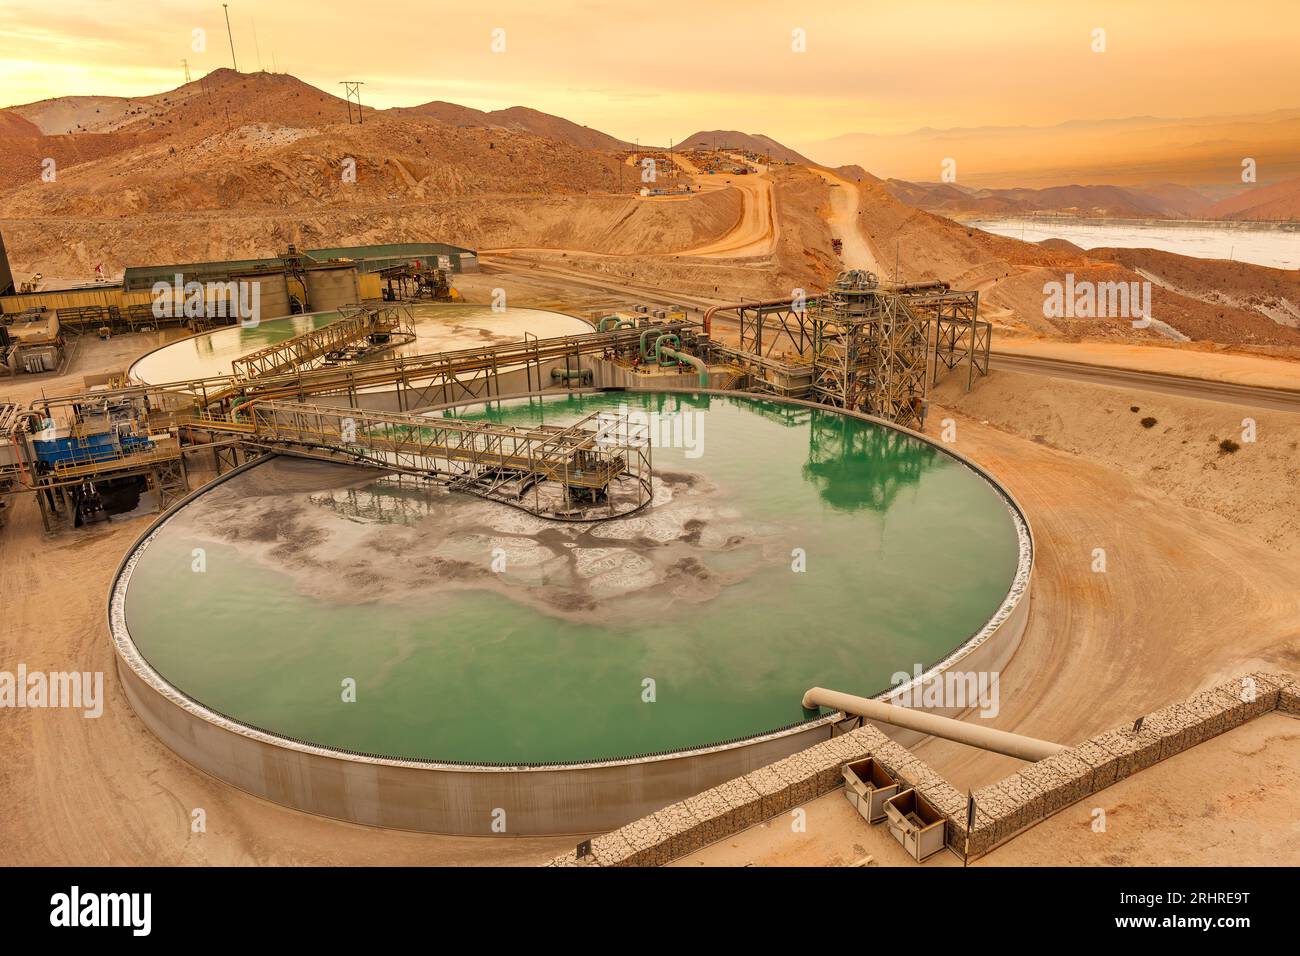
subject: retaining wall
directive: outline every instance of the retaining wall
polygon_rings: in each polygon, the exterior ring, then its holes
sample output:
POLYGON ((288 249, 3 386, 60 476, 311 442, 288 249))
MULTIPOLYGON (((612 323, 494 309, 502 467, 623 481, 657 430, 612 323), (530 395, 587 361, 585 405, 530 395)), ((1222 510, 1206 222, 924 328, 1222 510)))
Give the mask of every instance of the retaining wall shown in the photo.
POLYGON ((1275 709, 1300 716, 1300 687, 1290 675, 1258 672, 1234 679, 1147 715, 1136 733, 1131 724, 1099 734, 974 793, 977 812, 968 852, 970 858, 983 855, 1025 828, 1164 759, 1275 709))
POLYGON ((906 788, 913 787, 946 819, 946 846, 969 860, 981 856, 1029 826, 1141 770, 1275 709, 1300 717, 1300 682, 1287 675, 1257 672, 1227 682, 1146 716, 1136 734, 1131 725, 1105 732, 975 792, 976 818, 967 842, 968 799, 911 751, 868 724, 720 785, 592 840, 591 855, 579 861, 572 852, 550 860, 548 866, 660 866, 792 809, 842 785, 842 766, 871 756, 906 788))

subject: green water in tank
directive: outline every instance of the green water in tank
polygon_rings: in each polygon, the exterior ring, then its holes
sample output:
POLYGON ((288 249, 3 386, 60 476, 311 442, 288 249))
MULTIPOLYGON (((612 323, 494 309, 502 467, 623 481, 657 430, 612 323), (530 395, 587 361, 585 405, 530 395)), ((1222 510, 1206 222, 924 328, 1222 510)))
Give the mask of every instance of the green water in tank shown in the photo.
MULTIPOLYGON (((393 756, 491 763, 554 762, 612 758, 714 743, 779 728, 804 719, 800 696, 813 684, 867 694, 888 688, 892 675, 940 660, 984 625, 1005 597, 1016 570, 1019 540, 1006 502, 979 474, 924 442, 835 412, 739 398, 610 393, 496 405, 467 412, 507 423, 567 423, 593 411, 673 412, 697 416, 693 447, 654 447, 655 472, 696 476, 708 483, 707 512, 695 527, 737 530, 738 548, 699 552, 696 571, 736 578, 703 600, 675 602, 667 585, 611 603, 613 618, 573 619, 489 587, 435 588, 431 572, 407 568, 411 592, 401 600, 368 600, 364 592, 325 601, 273 561, 251 558, 238 543, 203 537, 207 495, 188 506, 156 535, 135 566, 124 608, 131 635, 149 663, 183 692, 219 712, 272 732, 324 745, 393 756), (194 571, 194 548, 204 548, 205 570, 194 571), (355 682, 355 701, 343 701, 348 680, 355 682)), ((338 533, 386 534, 372 512, 328 514, 338 533)), ((397 504, 421 492, 373 485, 363 490, 370 505, 397 504)), ((510 508, 463 496, 449 496, 442 507, 510 508)), ((231 480, 219 490, 238 493, 241 482, 272 462, 231 480)), ((407 534, 429 533, 418 521, 407 534)))
MULTIPOLYGON (((490 306, 461 303, 419 303, 410 305, 416 339, 381 354, 386 355, 413 355, 522 341, 525 332, 542 338, 591 332, 593 328, 583 320, 565 314, 535 309, 513 308, 494 309, 490 306)), ((232 361, 258 350, 327 325, 341 318, 338 312, 324 312, 259 321, 256 325, 235 325, 184 338, 149 353, 135 362, 129 370, 132 379, 149 385, 231 374, 232 361)))

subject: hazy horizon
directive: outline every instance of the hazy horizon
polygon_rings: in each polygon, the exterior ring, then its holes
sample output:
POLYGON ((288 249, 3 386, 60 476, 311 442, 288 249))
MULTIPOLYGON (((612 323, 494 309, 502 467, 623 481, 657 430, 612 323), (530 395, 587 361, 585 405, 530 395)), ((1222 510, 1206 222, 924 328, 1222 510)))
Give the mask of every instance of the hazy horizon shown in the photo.
MULTIPOLYGON (((699 130, 728 129, 764 133, 792 147, 855 134, 885 135, 989 127, 1034 127, 1146 117, 1179 119, 1254 114, 1294 108, 1300 74, 1284 22, 1300 19, 1289 4, 1272 0, 1255 6, 1251 17, 1224 18, 1218 6, 1156 3, 1137 9, 1109 0, 1087 9, 1049 10, 1025 0, 1009 0, 977 10, 954 2, 883 11, 720 2, 703 9, 673 0, 630 12, 583 0, 561 0, 542 9, 514 0, 485 9, 442 10, 414 0, 394 0, 374 22, 350 3, 286 0, 273 8, 233 2, 230 19, 239 70, 288 73, 331 93, 341 94, 341 79, 363 80, 363 102, 378 109, 444 100, 487 111, 525 105, 628 140, 667 144, 699 130), (1105 31, 1105 51, 1095 52, 1097 28, 1105 31), (1187 66, 1214 61, 1216 70, 1187 70, 1187 66)), ((221 4, 168 1, 106 4, 73 0, 52 7, 29 0, 10 0, 0 36, 0 79, 12 106, 68 95, 141 97, 182 86, 184 58, 194 78, 233 63, 221 4)))

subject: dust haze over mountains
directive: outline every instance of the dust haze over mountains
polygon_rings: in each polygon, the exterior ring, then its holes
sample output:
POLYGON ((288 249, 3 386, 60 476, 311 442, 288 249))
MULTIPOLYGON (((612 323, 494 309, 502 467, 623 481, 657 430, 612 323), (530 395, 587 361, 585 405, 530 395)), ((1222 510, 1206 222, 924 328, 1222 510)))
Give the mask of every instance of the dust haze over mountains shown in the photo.
POLYGON ((1072 121, 1053 126, 926 129, 895 135, 853 133, 798 146, 826 163, 862 162, 880 177, 925 181, 939 179, 944 158, 956 159, 957 181, 985 188, 1042 187, 1081 183, 1129 186, 1171 182, 1204 190, 1216 200, 1241 191, 1242 159, 1254 158, 1262 182, 1273 182, 1300 177, 1300 108, 1263 113, 1192 118, 1137 117, 1089 121, 1072 121))
MULTIPOLYGON (((1273 179, 1300 112, 1272 114, 1258 122, 1270 135, 1257 139, 1261 183, 1211 196, 1203 183, 1230 148, 1219 141, 1194 149, 1177 146, 1210 133, 1202 123, 1176 134, 1143 121, 1128 122, 1133 146, 1154 153, 1157 134, 1175 145, 1155 184, 976 188, 966 178, 979 160, 959 160, 955 184, 877 179, 930 150, 980 142, 997 159, 992 146, 1045 137, 1044 131, 972 131, 815 146, 796 151, 763 134, 729 130, 699 131, 667 152, 668 143, 639 147, 594 129, 523 106, 484 112, 443 101, 382 110, 366 107, 362 124, 349 124, 347 102, 286 74, 220 69, 174 90, 142 98, 66 97, 0 110, 0 222, 15 270, 84 278, 101 262, 110 276, 128 265, 270 255, 286 246, 441 240, 480 249, 509 251, 603 278, 727 300, 822 288, 841 268, 888 262, 909 279, 935 278, 981 291, 981 313, 1005 330, 1048 335, 1150 337, 1124 320, 1052 320, 1043 317, 1041 287, 1068 270, 1102 280, 1137 281, 1168 271, 1181 277, 1155 289, 1156 312, 1190 338, 1283 348, 1300 347, 1300 294, 1291 273, 1238 263, 1196 262, 1198 274, 1223 273, 1215 282, 1192 281, 1172 261, 1039 246, 970 229, 944 216, 1054 210, 1076 215, 1265 218, 1293 217, 1298 183, 1273 179), (677 196, 644 198, 638 159, 655 156, 677 196), (831 244, 846 228, 858 238, 844 245, 863 261, 846 262, 831 244), (1198 180, 1195 187, 1177 182, 1177 169, 1198 180), (354 183, 339 173, 349 164, 357 171, 354 183), (42 176, 48 159, 58 175, 42 176), (877 149, 886 140, 907 148, 877 149)), ((1082 123, 1057 133, 1066 144, 1042 155, 1050 162, 1096 132, 1082 123)))

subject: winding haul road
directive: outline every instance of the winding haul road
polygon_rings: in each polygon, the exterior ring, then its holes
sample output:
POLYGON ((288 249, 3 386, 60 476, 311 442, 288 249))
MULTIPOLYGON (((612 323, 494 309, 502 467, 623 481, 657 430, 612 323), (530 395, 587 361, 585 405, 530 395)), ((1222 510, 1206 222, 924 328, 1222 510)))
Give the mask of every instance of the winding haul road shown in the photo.
POLYGON ((1052 357, 1031 356, 994 350, 990 362, 991 367, 1114 386, 1127 387, 1206 400, 1295 412, 1300 412, 1300 390, 1212 380, 1158 371, 1121 368, 1052 357))
POLYGON ((831 212, 828 221, 833 237, 841 240, 842 248, 841 256, 846 269, 864 269, 881 276, 878 260, 859 224, 861 212, 860 196, 856 185, 826 170, 813 168, 814 172, 830 186, 831 212))
POLYGON ((768 255, 773 251, 780 233, 775 207, 772 182, 765 166, 757 165, 758 173, 738 175, 715 174, 693 174, 695 181, 702 186, 716 184, 719 177, 729 187, 738 191, 743 206, 739 221, 728 233, 716 240, 701 246, 685 250, 677 254, 705 257, 744 257, 768 255))

